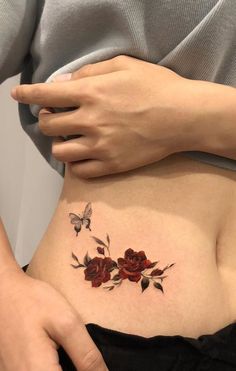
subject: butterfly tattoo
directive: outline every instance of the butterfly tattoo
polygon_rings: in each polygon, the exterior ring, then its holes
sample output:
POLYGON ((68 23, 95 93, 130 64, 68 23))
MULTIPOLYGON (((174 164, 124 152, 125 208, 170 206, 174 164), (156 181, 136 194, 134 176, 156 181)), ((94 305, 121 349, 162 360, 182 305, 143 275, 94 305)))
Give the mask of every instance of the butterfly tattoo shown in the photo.
POLYGON ((92 212, 91 203, 88 203, 85 208, 82 216, 80 216, 80 214, 69 213, 70 221, 74 226, 74 230, 76 231, 76 236, 78 236, 78 234, 81 230, 82 226, 83 226, 91 231, 90 225, 91 223, 90 216, 91 218, 92 212))

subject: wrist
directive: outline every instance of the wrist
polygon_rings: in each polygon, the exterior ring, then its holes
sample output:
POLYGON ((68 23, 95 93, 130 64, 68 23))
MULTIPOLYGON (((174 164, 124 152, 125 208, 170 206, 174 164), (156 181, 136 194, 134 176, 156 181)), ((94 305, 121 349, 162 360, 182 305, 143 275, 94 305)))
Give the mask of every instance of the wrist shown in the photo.
POLYGON ((224 156, 227 147, 229 154, 231 149, 234 151, 234 157, 236 156, 235 149, 236 148, 234 136, 231 134, 235 132, 236 114, 236 89, 232 87, 206 81, 193 81, 193 94, 191 95, 190 112, 188 112, 188 118, 183 126, 183 143, 180 151, 200 151, 212 153, 224 156))
POLYGON ((207 125, 210 126, 209 116, 210 116, 208 104, 204 100, 204 95, 206 95, 206 87, 203 81, 184 79, 184 84, 179 91, 179 95, 175 97, 175 115, 171 123, 171 133, 169 132, 168 142, 171 153, 186 151, 200 151, 204 149, 206 134, 208 130, 207 125), (206 116, 208 117, 208 121, 206 123, 206 116))

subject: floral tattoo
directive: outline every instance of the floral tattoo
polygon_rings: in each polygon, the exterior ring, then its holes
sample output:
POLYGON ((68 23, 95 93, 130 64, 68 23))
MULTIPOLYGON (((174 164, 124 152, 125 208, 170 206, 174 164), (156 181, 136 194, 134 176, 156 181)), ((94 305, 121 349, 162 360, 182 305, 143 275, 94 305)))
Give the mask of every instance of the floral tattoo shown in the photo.
MULTIPOLYGON (((98 245, 96 249, 99 254, 104 256, 91 258, 87 252, 83 259, 83 263, 81 263, 76 255, 72 251, 72 258, 76 261, 77 265, 71 264, 72 268, 85 268, 84 270, 85 280, 91 281, 91 287, 98 287, 107 282, 110 281, 110 286, 103 286, 104 289, 112 290, 115 287, 119 287, 124 279, 127 279, 132 282, 140 283, 142 292, 149 287, 150 282, 152 282, 154 287, 164 292, 161 281, 168 276, 162 274, 167 270, 172 267, 175 263, 166 266, 162 269, 158 268, 153 269, 159 261, 151 262, 146 256, 144 251, 139 251, 137 252, 130 248, 126 250, 123 257, 119 257, 116 261, 111 259, 110 254, 110 238, 107 233, 106 242, 94 236, 90 236, 96 243, 98 245), (112 277, 113 270, 115 272, 112 277)), ((90 226, 91 221, 89 219, 92 213, 91 205, 89 202, 85 208, 82 218, 81 217, 71 213, 68 215, 72 216, 71 223, 75 225, 76 237, 80 231, 83 224, 91 231, 90 226)))
POLYGON ((77 215, 73 213, 69 213, 69 216, 71 220, 71 224, 75 225, 74 226, 74 230, 76 231, 76 236, 78 236, 78 234, 81 230, 82 225, 83 225, 88 229, 91 231, 90 225, 91 223, 90 216, 91 218, 92 212, 91 203, 88 203, 85 208, 82 216, 80 216, 80 214, 77 215))

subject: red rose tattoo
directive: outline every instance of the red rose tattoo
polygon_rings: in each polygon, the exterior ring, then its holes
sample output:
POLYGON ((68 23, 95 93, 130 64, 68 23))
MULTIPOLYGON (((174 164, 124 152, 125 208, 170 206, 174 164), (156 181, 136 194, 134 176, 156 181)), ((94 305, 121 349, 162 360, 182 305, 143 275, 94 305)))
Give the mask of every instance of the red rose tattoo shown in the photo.
POLYGON ((85 280, 91 281, 92 283, 92 287, 98 287, 103 283, 108 282, 111 278, 111 273, 110 273, 114 268, 116 266, 116 262, 115 262, 109 257, 102 258, 98 257, 95 257, 88 262, 87 267, 84 271, 85 276, 85 280))
POLYGON ((123 257, 119 257, 116 261, 111 259, 110 254, 110 238, 107 233, 106 242, 94 236, 90 237, 100 246, 97 246, 96 250, 98 254, 103 255, 103 257, 97 257, 91 258, 87 252, 83 259, 83 263, 81 263, 76 255, 72 251, 72 258, 76 261, 77 265, 71 264, 72 268, 85 268, 84 270, 85 280, 91 281, 91 287, 98 287, 107 282, 110 281, 110 286, 103 286, 104 289, 112 290, 116 287, 120 286, 123 280, 127 279, 132 282, 138 283, 140 281, 142 292, 149 286, 150 282, 152 282, 154 287, 164 292, 161 281, 168 276, 162 274, 167 270, 172 267, 175 263, 168 265, 162 269, 157 268, 153 269, 159 261, 152 262, 147 258, 144 251, 139 251, 137 252, 130 248, 126 250, 123 257), (115 274, 111 274, 115 269, 115 274), (105 256, 107 252, 109 256, 105 256), (151 270, 149 273, 146 271, 151 270))
POLYGON ((131 281, 138 282, 141 278, 142 277, 141 272, 147 268, 151 267, 153 263, 151 263, 151 261, 147 259, 145 254, 144 251, 135 252, 135 251, 130 248, 129 249, 125 251, 125 255, 124 258, 118 258, 119 274, 120 278, 124 279, 128 278, 131 281))

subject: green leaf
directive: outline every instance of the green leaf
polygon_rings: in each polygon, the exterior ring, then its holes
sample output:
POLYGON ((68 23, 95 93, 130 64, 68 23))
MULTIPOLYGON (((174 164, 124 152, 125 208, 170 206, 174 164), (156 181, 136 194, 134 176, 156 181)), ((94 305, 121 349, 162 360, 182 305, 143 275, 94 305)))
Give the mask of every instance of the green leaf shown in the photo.
POLYGON ((164 271, 160 269, 157 268, 155 269, 151 272, 151 276, 158 276, 162 275, 164 271))
POLYGON ((166 266, 163 270, 163 272, 167 269, 168 269, 174 265, 176 263, 172 263, 172 264, 166 266))
POLYGON ((162 282, 164 278, 169 277, 167 276, 161 276, 163 277, 159 277, 157 278, 161 280, 161 282, 162 282))
POLYGON ((159 262, 157 261, 153 262, 148 266, 150 267, 147 267, 147 269, 152 268, 159 262))
POLYGON ((157 282, 154 282, 154 287, 158 289, 160 289, 164 294, 163 288, 161 284, 157 282))
POLYGON ((149 285, 149 279, 145 277, 143 277, 143 279, 141 281, 142 293, 149 285))
POLYGON ((76 266, 72 264, 70 264, 72 267, 77 268, 82 267, 86 267, 82 264, 79 264, 76 266))
POLYGON ((113 282, 114 285, 120 285, 122 280, 118 281, 113 282))
POLYGON ((115 286, 106 286, 102 288, 106 289, 106 287, 109 291, 113 289, 115 286))
POLYGON ((112 280, 116 281, 120 280, 120 278, 119 274, 117 274, 113 276, 112 280))
POLYGON ((91 236, 91 238, 92 238, 99 244, 105 247, 107 247, 107 245, 101 240, 94 236, 91 236))
POLYGON ((88 254, 88 252, 87 252, 84 258, 84 265, 87 266, 91 260, 90 256, 88 254))
POLYGON ((78 262, 79 264, 79 261, 76 255, 72 252, 72 258, 78 262))
POLYGON ((113 266, 113 267, 118 269, 118 267, 117 262, 113 260, 112 262, 113 266))

